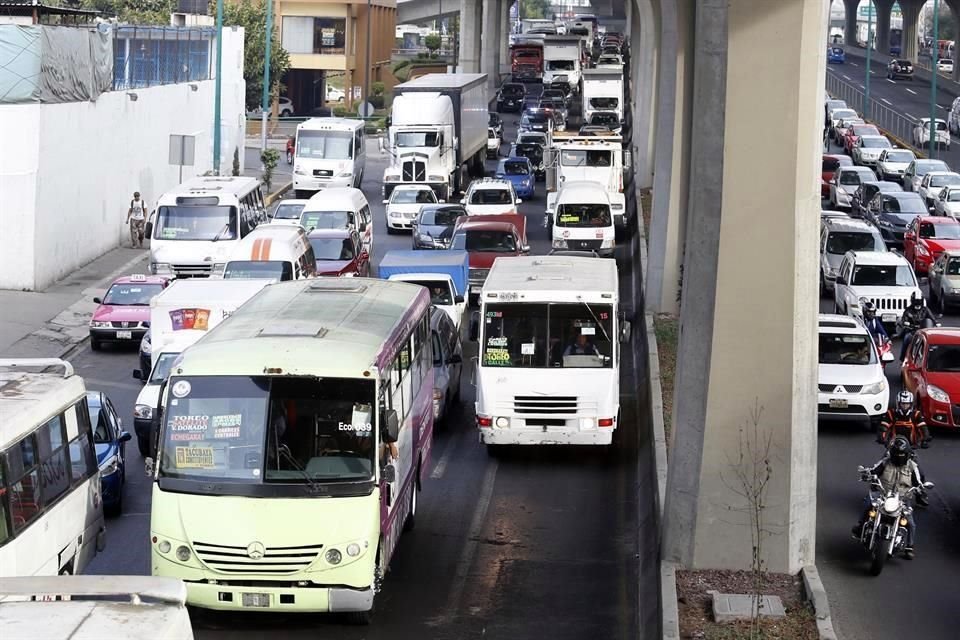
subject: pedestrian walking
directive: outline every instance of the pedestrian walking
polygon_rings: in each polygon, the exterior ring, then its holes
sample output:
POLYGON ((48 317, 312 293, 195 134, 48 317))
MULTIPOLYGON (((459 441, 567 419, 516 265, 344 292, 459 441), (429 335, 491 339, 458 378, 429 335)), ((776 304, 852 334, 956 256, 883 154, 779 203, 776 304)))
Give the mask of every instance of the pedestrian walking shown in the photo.
POLYGON ((131 242, 131 247, 143 248, 144 232, 146 217, 146 206, 141 197, 139 192, 134 192, 130 205, 126 221, 129 226, 131 242))

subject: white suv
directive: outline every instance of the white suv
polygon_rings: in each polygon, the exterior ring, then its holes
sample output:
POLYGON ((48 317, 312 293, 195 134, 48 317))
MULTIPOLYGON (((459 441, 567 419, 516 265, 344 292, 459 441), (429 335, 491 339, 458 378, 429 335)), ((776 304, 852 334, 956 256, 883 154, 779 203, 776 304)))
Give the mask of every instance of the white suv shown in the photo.
POLYGON ((872 251, 885 252, 887 248, 879 231, 871 224, 863 220, 853 219, 846 216, 842 218, 832 217, 824 219, 822 215, 821 220, 820 264, 821 294, 833 291, 837 274, 844 258, 849 251, 872 251))
POLYGON ((876 428, 887 410, 890 390, 884 372, 883 366, 871 337, 859 319, 833 314, 820 314, 818 325, 819 346, 818 355, 818 417, 822 419, 867 420, 876 428))
POLYGON ((468 216, 481 215, 518 214, 517 206, 523 202, 518 198, 511 181, 500 179, 483 178, 472 182, 461 202, 464 206, 468 216))
POLYGON ((837 274, 834 288, 835 308, 837 313, 860 317, 862 313, 861 306, 861 299, 869 300, 876 305, 877 313, 885 325, 894 325, 908 306, 913 294, 922 295, 913 268, 903 256, 894 252, 849 251, 844 257, 837 274))

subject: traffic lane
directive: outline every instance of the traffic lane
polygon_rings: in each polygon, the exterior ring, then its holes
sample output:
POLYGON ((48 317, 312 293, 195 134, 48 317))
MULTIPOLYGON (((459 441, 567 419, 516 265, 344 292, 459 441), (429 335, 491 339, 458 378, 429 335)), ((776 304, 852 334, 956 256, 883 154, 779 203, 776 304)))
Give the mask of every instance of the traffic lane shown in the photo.
MULTIPOLYGON (((960 567, 960 543, 956 537, 957 515, 960 511, 960 477, 955 471, 955 461, 960 453, 960 433, 937 430, 931 448, 919 452, 920 465, 927 477, 938 485, 931 495, 931 507, 916 512, 918 530, 916 560, 897 559, 889 563, 880 577, 873 578, 868 575, 868 560, 862 547, 850 538, 850 529, 860 515, 868 485, 858 482, 857 465, 872 465, 883 455, 883 449, 874 442, 874 435, 864 425, 839 422, 821 422, 818 429, 818 500, 817 563, 831 599, 834 621, 842 635, 849 640, 896 636, 899 632, 908 637, 941 638, 953 637, 960 618, 952 592, 960 567), (877 604, 889 601, 911 601, 897 616, 877 616, 877 604)), ((891 399, 901 389, 899 363, 887 365, 886 373, 891 386, 891 399)), ((833 313, 833 300, 829 296, 820 301, 820 312, 833 313)), ((960 325, 958 316, 944 316, 943 323, 950 326, 960 325)), ((895 340, 895 355, 899 354, 900 340, 895 340)))
MULTIPOLYGON (((915 97, 920 96, 919 101, 929 113, 929 97, 932 85, 931 81, 915 76, 912 80, 899 79, 891 81, 886 78, 887 65, 875 59, 871 59, 871 68, 874 72, 871 77, 871 93, 875 87, 881 90, 895 88, 895 95, 915 97), (911 89, 913 93, 905 90, 911 89)), ((865 58, 847 53, 848 61, 845 65, 828 65, 828 70, 838 71, 850 66, 846 74, 857 80, 858 84, 863 84, 866 68, 865 58)), ((954 99, 960 94, 953 87, 948 84, 949 79, 939 76, 938 81, 938 102, 949 110, 954 99)))

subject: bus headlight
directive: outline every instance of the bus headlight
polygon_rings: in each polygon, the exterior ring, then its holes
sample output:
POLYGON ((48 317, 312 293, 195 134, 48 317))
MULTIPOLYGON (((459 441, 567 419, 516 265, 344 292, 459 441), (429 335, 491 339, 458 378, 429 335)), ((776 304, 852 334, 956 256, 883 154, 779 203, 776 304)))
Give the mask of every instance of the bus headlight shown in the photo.
POLYGON ((352 169, 348 169, 340 172, 337 177, 339 178, 343 178, 352 177, 353 173, 352 169))
POLYGON ((429 175, 428 178, 428 182, 444 182, 447 178, 443 175, 429 175))
POLYGON ((215 263, 212 268, 211 272, 211 276, 223 276, 225 269, 225 263, 215 263))
POLYGON ((181 545, 176 550, 176 558, 182 562, 186 562, 190 559, 191 555, 189 548, 185 546, 181 545))
POLYGON ((160 263, 150 262, 150 269, 151 273, 155 275, 172 274, 173 272, 172 268, 170 263, 160 263))
POLYGON ((158 545, 158 549, 161 553, 165 554, 170 552, 171 548, 171 543, 166 540, 161 540, 158 545))
POLYGON ((355 557, 359 555, 361 551, 360 545, 356 543, 351 543, 346 547, 346 551, 348 556, 355 557))
POLYGON ((325 554, 325 558, 328 563, 333 565, 337 565, 341 563, 342 557, 340 551, 334 548, 335 549, 329 549, 325 554))
POLYGON ((146 419, 152 419, 152 408, 148 405, 138 404, 135 405, 134 414, 135 418, 146 419))
POLYGON ((508 428, 510 425, 510 418, 501 416, 497 418, 495 423, 497 428, 508 428))

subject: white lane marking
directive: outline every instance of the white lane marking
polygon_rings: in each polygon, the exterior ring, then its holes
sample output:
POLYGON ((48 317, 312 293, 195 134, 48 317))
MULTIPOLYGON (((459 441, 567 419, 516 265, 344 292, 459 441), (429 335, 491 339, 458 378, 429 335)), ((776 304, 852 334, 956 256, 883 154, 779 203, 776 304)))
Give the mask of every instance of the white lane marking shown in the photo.
POLYGON ((882 102, 883 102, 889 105, 892 105, 892 103, 888 100, 884 98, 881 98, 882 102))
POLYGON ((944 110, 948 110, 948 108, 941 105, 937 105, 937 107, 944 110))
POLYGON ((896 82, 895 81, 888 78, 887 81, 892 84, 896 84, 896 82))
POLYGON ((456 446, 459 441, 458 437, 453 439, 449 440, 440 459, 435 466, 430 476, 433 479, 438 479, 443 477, 446 468, 456 446))
POLYGON ((123 382, 117 382, 95 378, 89 377, 80 373, 88 387, 95 387, 100 386, 134 390, 138 392, 143 388, 143 385, 139 384, 123 382))
POLYGON ((917 95, 917 93, 911 89, 907 88, 905 90, 910 93, 914 95, 917 95))
POLYGON ((851 78, 845 74, 843 74, 843 78, 849 81, 851 80, 851 78))
POLYGON ((857 63, 851 62, 850 64, 853 66, 858 67, 859 65, 857 63))
POLYGON ((870 69, 870 74, 872 75, 876 73, 875 71, 871 70, 870 69))

